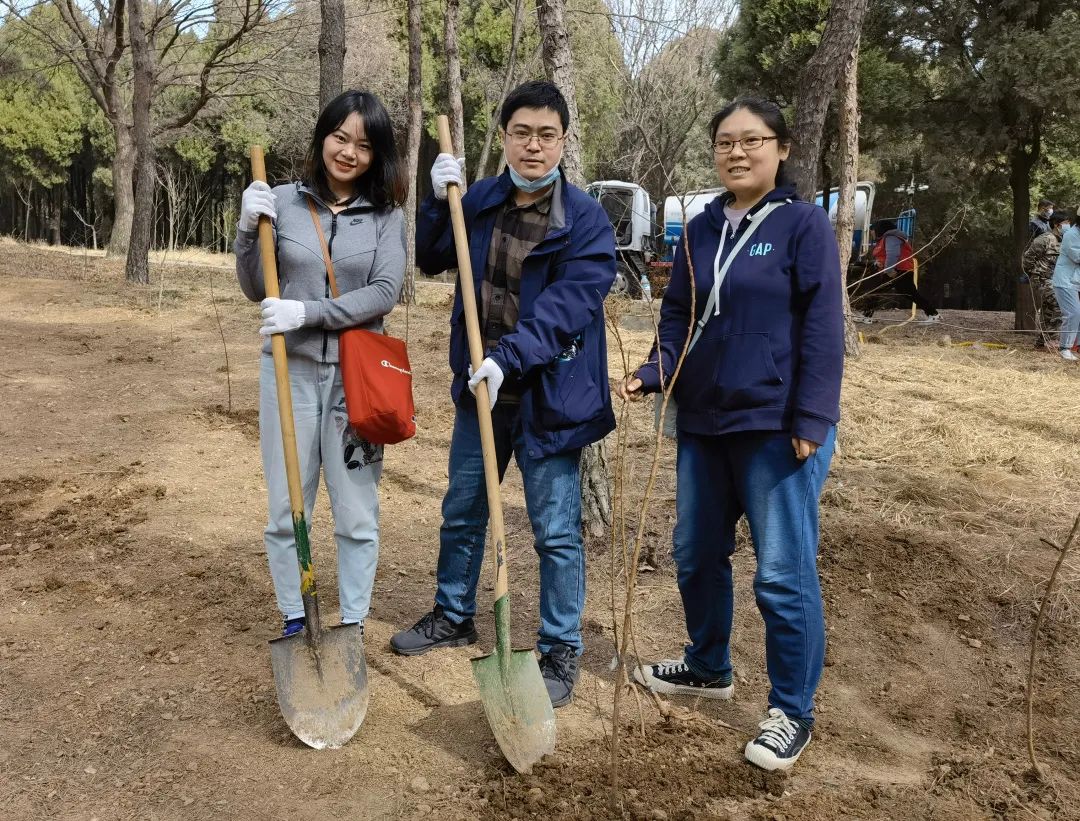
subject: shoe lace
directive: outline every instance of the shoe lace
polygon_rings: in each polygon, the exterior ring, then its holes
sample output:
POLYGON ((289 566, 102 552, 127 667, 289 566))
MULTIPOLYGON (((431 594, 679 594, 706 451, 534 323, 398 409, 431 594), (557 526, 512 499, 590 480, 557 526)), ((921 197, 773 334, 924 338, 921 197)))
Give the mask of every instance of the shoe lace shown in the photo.
POLYGON ((656 671, 656 675, 662 676, 677 675, 688 671, 688 667, 683 659, 667 659, 659 662, 655 665, 656 671))
POLYGON ((777 749, 782 749, 788 746, 795 739, 799 727, 793 722, 780 710, 772 707, 769 711, 769 717, 758 724, 761 730, 758 740, 767 743, 777 749))
POLYGON ((431 611, 423 616, 414 626, 414 630, 423 633, 426 638, 432 638, 434 632, 434 628, 436 617, 435 611, 431 611))
POLYGON ((554 678, 564 682, 570 681, 572 677, 570 666, 570 657, 559 655, 553 653, 549 653, 541 656, 539 663, 542 674, 548 671, 552 673, 554 678))

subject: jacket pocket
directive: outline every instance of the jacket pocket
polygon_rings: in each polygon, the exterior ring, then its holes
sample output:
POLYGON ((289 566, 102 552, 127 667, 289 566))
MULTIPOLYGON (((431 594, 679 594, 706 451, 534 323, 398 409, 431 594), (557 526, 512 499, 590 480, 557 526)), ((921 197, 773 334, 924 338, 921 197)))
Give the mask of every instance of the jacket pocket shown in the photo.
POLYGON ((602 405, 600 391, 590 368, 590 358, 585 350, 579 348, 572 358, 559 357, 542 371, 536 390, 536 409, 538 421, 542 427, 549 430, 569 428, 588 422, 596 416, 602 405))
POLYGON ((716 408, 722 410, 738 410, 779 405, 784 403, 786 387, 775 365, 767 332, 731 334, 720 340, 714 378, 716 408))

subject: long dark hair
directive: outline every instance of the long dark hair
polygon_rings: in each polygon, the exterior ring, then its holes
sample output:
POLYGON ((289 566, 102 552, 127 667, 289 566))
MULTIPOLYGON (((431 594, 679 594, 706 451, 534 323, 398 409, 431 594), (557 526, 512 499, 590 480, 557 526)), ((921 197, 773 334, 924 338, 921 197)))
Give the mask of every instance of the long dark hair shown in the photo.
MULTIPOLYGON (((710 141, 715 141, 718 127, 725 119, 737 111, 745 109, 761 118, 767 127, 778 136, 778 146, 791 146, 793 139, 785 118, 778 104, 765 98, 753 96, 747 96, 735 99, 714 115, 709 124, 710 141)), ((786 171, 785 160, 780 160, 773 187, 778 187, 790 184, 786 171)))
POLYGON ((372 147, 372 164, 355 182, 355 191, 363 196, 379 210, 387 210, 404 203, 406 192, 404 169, 396 147, 392 123, 384 106, 374 94, 360 90, 348 90, 328 103, 317 120, 305 160, 304 183, 317 192, 322 199, 331 203, 337 199, 329 187, 328 176, 322 157, 324 140, 354 112, 363 119, 367 139, 372 147))

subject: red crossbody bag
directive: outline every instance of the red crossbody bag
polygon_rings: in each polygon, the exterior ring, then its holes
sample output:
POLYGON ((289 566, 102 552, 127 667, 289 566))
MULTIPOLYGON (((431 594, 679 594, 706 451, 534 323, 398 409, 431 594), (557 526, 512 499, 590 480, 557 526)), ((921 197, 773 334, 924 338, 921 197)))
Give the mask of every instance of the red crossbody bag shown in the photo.
MULTIPOLYGON (((394 444, 412 437, 416 431, 414 402, 412 392, 412 373, 405 342, 394 337, 357 328, 339 331, 339 360, 349 422, 359 436, 374 444, 394 444)), ((320 242, 332 294, 336 299, 339 295, 329 250, 314 203, 309 197, 307 202, 320 242)))

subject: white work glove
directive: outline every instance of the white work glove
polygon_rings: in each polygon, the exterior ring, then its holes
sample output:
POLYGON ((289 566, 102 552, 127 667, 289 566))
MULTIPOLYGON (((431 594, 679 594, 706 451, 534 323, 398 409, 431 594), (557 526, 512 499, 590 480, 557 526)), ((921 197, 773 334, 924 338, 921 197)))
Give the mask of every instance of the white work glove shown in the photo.
POLYGON ((490 406, 493 410, 496 403, 498 392, 504 380, 504 374, 496 362, 490 358, 485 358, 480 367, 474 374, 470 365, 469 371, 470 377, 468 384, 468 388, 475 397, 478 386, 482 380, 487 379, 490 406))
POLYGON ((269 297, 261 302, 263 325, 259 331, 261 335, 267 336, 294 330, 303 326, 305 318, 305 309, 303 301, 293 300, 285 300, 269 297))
POLYGON ((431 179, 435 197, 440 200, 447 200, 447 185, 454 182, 460 187, 464 185, 464 173, 465 161, 464 157, 456 159, 450 154, 441 152, 436 158, 431 169, 431 179))
POLYGON ((259 216, 264 215, 276 220, 275 197, 267 183, 260 181, 255 181, 243 192, 239 222, 240 230, 253 231, 257 229, 259 216))

